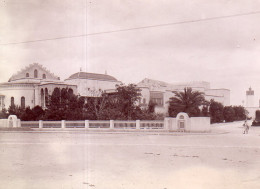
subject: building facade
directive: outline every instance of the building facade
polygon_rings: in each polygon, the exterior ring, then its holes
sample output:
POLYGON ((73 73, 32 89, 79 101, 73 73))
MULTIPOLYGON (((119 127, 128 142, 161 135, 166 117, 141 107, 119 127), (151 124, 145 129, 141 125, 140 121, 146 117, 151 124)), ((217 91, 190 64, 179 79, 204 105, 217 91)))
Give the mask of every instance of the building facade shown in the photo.
POLYGON ((79 72, 72 75, 64 81, 61 81, 59 77, 56 76, 48 70, 38 63, 34 63, 23 69, 17 73, 12 76, 8 81, 4 83, 0 83, 0 110, 4 109, 8 109, 12 105, 19 106, 23 108, 28 107, 32 108, 38 105, 42 107, 42 108, 46 108, 48 101, 49 95, 51 95, 55 88, 67 88, 72 91, 76 95, 87 97, 100 97, 103 92, 109 93, 110 92, 115 92, 117 84, 121 84, 122 83, 115 78, 106 74, 99 74, 83 72, 79 72))
POLYGON ((229 106, 230 104, 230 90, 228 89, 211 89, 210 87, 210 83, 203 81, 196 82, 182 83, 178 83, 172 84, 161 81, 154 80, 146 78, 137 84, 138 88, 142 89, 141 90, 142 98, 140 101, 141 106, 146 107, 147 107, 150 101, 156 103, 154 104, 158 104, 155 107, 155 112, 160 113, 166 114, 168 112, 169 100, 170 98, 174 96, 173 90, 174 91, 183 91, 185 87, 189 87, 193 90, 199 91, 204 93, 205 97, 205 99, 209 101, 212 99, 223 104, 225 106, 229 106))
POLYGON ((118 85, 122 83, 112 76, 106 74, 102 74, 83 72, 77 72, 79 73, 72 74, 69 78, 65 79, 65 83, 72 85, 77 85, 77 89, 78 95, 86 97, 100 97, 103 93, 107 93, 114 92, 116 89, 116 85, 118 85))
POLYGON ((34 63, 25 68, 12 76, 8 81, 4 83, 0 83, 0 109, 6 108, 7 109, 12 105, 16 105, 23 108, 28 107, 32 108, 38 105, 44 108, 46 107, 49 95, 51 94, 55 88, 68 88, 75 93, 77 92, 77 86, 75 85, 66 84, 60 80, 60 78, 56 76, 48 70, 38 63, 34 63))

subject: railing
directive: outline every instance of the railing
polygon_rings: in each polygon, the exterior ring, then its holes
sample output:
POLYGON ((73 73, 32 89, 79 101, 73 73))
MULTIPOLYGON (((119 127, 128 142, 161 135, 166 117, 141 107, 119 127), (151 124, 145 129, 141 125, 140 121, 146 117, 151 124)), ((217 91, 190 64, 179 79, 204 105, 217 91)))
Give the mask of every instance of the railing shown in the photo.
POLYGON ((21 127, 26 128, 39 128, 39 121, 21 121, 21 127))
POLYGON ((107 120, 101 121, 96 120, 93 120, 89 121, 89 128, 110 128, 110 121, 109 120, 105 121, 107 120))
POLYGON ((66 121, 65 124, 65 128, 85 128, 85 121, 66 121))
POLYGON ((117 130, 134 129, 140 130, 138 129, 164 129, 164 122, 162 119, 161 121, 155 120, 141 120, 143 121, 138 120, 134 121, 118 120, 89 120, 71 121, 67 121, 64 120, 60 121, 21 121, 21 127, 26 128, 37 128, 41 129, 50 128, 60 129, 58 128, 64 129, 68 128, 69 129, 75 128, 75 129, 79 128, 92 129, 113 129, 117 130))
POLYGON ((121 121, 117 120, 115 121, 114 122, 114 128, 117 129, 136 129, 136 121, 121 121))
POLYGON ((164 121, 159 121, 155 120, 157 121, 151 120, 153 121, 149 120, 144 120, 140 121, 140 129, 163 129, 164 127, 164 121))
POLYGON ((61 121, 43 121, 42 124, 43 122, 42 127, 43 128, 62 128, 62 124, 61 121))

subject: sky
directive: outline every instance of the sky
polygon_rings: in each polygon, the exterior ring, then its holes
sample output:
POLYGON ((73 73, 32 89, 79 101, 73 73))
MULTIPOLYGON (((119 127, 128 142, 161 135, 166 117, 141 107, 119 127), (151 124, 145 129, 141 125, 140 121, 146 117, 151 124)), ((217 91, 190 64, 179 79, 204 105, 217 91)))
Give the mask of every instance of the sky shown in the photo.
POLYGON ((209 81, 212 88, 226 88, 231 90, 230 100, 232 105, 241 105, 246 97, 246 91, 251 86, 255 92, 255 106, 260 98, 260 42, 260 0, 192 0, 76 0, 0 0, 0 82, 7 82, 11 76, 21 69, 33 63, 41 64, 63 80, 82 69, 84 71, 103 74, 106 72, 126 84, 131 83, 137 83, 146 78, 172 83, 178 82, 201 81, 209 81), (217 19, 209 19, 208 18, 224 17, 217 19), (69 36, 79 36, 77 37, 65 38, 69 36), (107 34, 110 31, 119 31, 107 34), (230 15, 242 15, 228 17, 230 15), (125 31, 118 30, 132 29, 125 31))

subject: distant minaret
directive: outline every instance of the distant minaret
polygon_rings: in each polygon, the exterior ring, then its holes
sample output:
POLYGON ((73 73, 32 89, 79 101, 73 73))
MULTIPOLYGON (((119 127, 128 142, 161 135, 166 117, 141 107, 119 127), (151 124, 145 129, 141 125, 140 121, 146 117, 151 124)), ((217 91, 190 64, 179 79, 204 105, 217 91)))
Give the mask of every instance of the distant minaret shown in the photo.
POLYGON ((251 86, 247 92, 246 90, 246 107, 254 107, 254 92, 251 88, 251 86))

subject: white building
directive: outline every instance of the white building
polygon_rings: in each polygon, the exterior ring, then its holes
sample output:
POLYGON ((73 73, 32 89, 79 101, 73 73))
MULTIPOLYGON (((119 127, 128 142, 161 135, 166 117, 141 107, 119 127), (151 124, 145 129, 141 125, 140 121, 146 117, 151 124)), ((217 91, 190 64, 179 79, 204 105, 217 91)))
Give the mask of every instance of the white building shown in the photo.
POLYGON ((0 109, 4 108, 8 109, 10 105, 17 105, 21 107, 28 107, 28 106, 32 108, 38 105, 42 106, 43 108, 46 107, 46 103, 49 94, 53 93, 54 88, 69 88, 75 92, 77 89, 77 85, 70 85, 60 81, 59 77, 56 76, 48 70, 39 64, 35 63, 29 65, 29 66, 15 74, 5 83, 0 83, 0 109))
POLYGON ((155 108, 155 111, 159 113, 167 113, 169 104, 169 99, 174 96, 173 90, 174 91, 183 91, 185 87, 189 87, 197 91, 203 92, 205 96, 205 99, 209 101, 212 99, 223 104, 225 106, 229 106, 230 104, 230 90, 228 89, 211 89, 210 87, 210 83, 203 81, 195 82, 170 84, 162 81, 160 81, 149 79, 146 78, 137 84, 137 86, 141 89, 142 97, 140 104, 143 106, 147 106, 149 102, 150 101, 154 102, 157 104, 155 108))
POLYGON ((4 108, 8 109, 10 105, 17 105, 21 107, 28 107, 32 108, 38 105, 44 108, 46 107, 49 95, 51 95, 55 88, 67 88, 73 91, 74 94, 86 97, 96 97, 100 96, 104 92, 114 92, 117 84, 121 84, 122 83, 113 77, 106 74, 98 74, 94 73, 80 72, 73 74, 67 79, 64 81, 60 81, 60 78, 56 76, 48 70, 38 63, 34 63, 23 69, 11 77, 8 82, 0 83, 0 111, 4 108))
POLYGON ((251 86, 247 92, 246 90, 246 107, 245 107, 248 112, 248 117, 252 117, 250 118, 255 119, 255 113, 258 109, 259 111, 260 109, 258 106, 255 106, 254 99, 254 90, 252 90, 251 86))
POLYGON ((65 83, 73 85, 77 85, 77 91, 80 96, 89 97, 99 97, 104 92, 114 92, 116 88, 116 85, 118 85, 122 83, 115 78, 109 75, 105 74, 90 73, 84 72, 77 72, 79 73, 72 74, 69 78, 65 79, 65 83))

